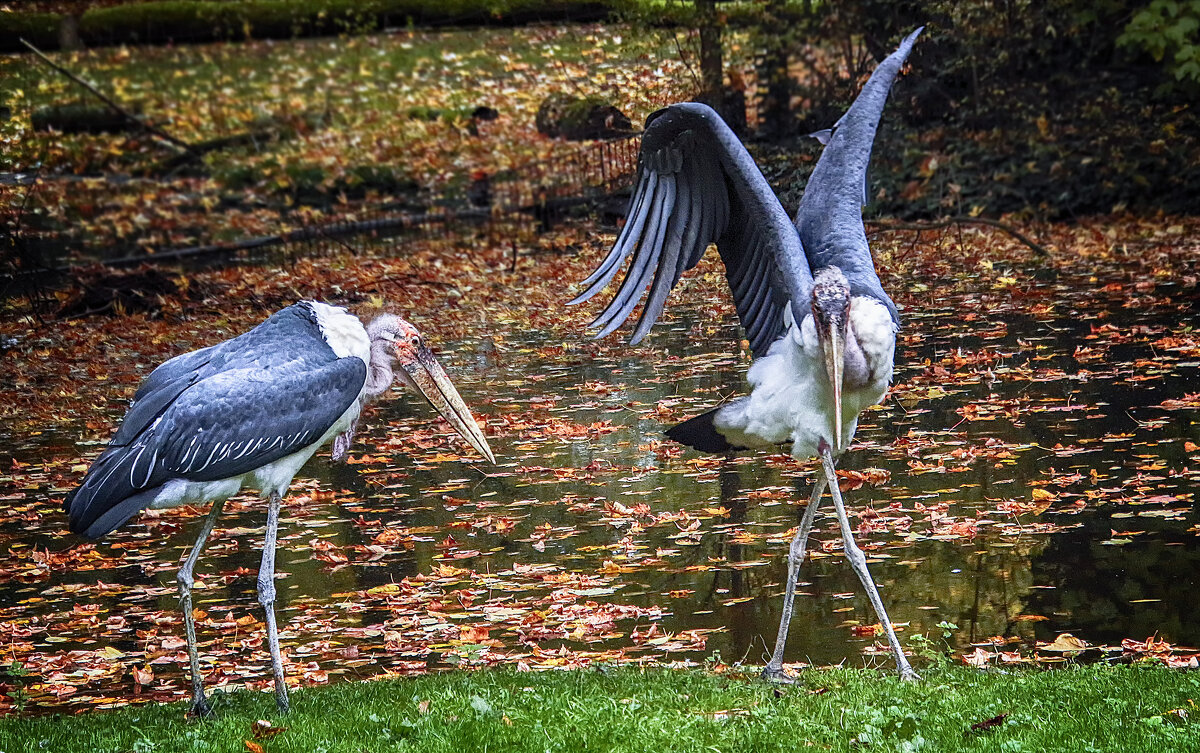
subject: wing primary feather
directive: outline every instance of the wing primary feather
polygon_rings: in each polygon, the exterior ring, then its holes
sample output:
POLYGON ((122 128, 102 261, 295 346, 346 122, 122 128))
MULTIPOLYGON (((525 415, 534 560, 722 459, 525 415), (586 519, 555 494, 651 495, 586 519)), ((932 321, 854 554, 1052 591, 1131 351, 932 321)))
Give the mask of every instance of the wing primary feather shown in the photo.
POLYGON ((584 283, 590 288, 572 302, 584 301, 624 272, 620 288, 592 324, 600 338, 610 334, 628 319, 641 301, 643 305, 632 332, 632 343, 642 340, 662 315, 667 299, 684 272, 698 264, 709 245, 716 241, 738 309, 755 348, 779 333, 779 306, 803 298, 812 281, 794 226, 745 148, 712 109, 699 103, 682 103, 659 111, 647 119, 631 215, 608 256, 584 283))
MULTIPOLYGON (((727 196, 721 197, 717 192, 724 188, 724 181, 720 180, 714 181, 712 174, 704 176, 704 206, 702 216, 705 223, 700 236, 705 239, 715 240, 724 235, 724 228, 717 223, 717 205, 720 198, 729 201, 727 196)), ((694 261, 699 262, 698 255, 694 261)))
POLYGON ((741 317, 749 339, 753 339, 761 330, 764 317, 761 316, 769 287, 764 274, 758 274, 753 286, 749 289, 747 297, 749 302, 741 309, 743 313, 741 317))
POLYGON ((701 235, 702 225, 701 210, 705 186, 697 178, 698 168, 689 171, 687 179, 689 188, 688 221, 670 288, 674 287, 678 282, 684 271, 694 265, 693 257, 697 262, 709 243, 709 239, 701 235))
POLYGON ((614 319, 630 296, 636 298, 641 291, 639 286, 644 269, 650 262, 650 256, 655 255, 660 229, 665 226, 669 208, 665 200, 669 183, 674 182, 670 176, 662 176, 657 185, 655 195, 651 201, 652 206, 645 230, 634 239, 636 246, 631 263, 626 270, 622 283, 608 304, 589 325, 590 328, 604 328, 614 319))
POLYGON ((675 275, 679 260, 684 254, 683 244, 684 234, 690 220, 691 196, 692 188, 685 179, 676 182, 675 212, 672 213, 649 295, 645 302, 634 333, 630 340, 632 344, 638 344, 648 332, 661 314, 667 297, 675 281, 675 275))
POLYGON ((634 238, 636 246, 631 263, 626 270, 624 279, 611 300, 590 324, 588 328, 603 328, 612 321, 629 296, 636 296, 640 291, 638 285, 640 277, 654 250, 651 246, 659 233, 659 227, 665 223, 665 216, 669 210, 663 201, 669 176, 664 176, 657 184, 655 194, 651 202, 650 214, 645 231, 634 238))
POLYGON ((767 260, 765 254, 758 253, 757 232, 753 228, 745 242, 741 244, 745 261, 736 285, 731 285, 734 300, 740 310, 744 307, 747 295, 753 282, 761 273, 762 267, 767 260))
POLYGON ((743 319, 743 323, 747 333, 747 338, 753 342, 758 338, 770 317, 764 314, 770 310, 767 306, 770 296, 770 285, 762 281, 743 319))
POLYGON ((639 173, 639 180, 636 184, 636 190, 630 201, 626 217, 627 222, 622 228, 610 252, 597 268, 581 283, 586 286, 590 285, 602 276, 615 263, 627 253, 627 245, 638 217, 644 210, 648 197, 653 195, 653 187, 658 175, 652 172, 644 176, 639 173))
POLYGON ((620 268, 620 264, 636 244, 639 236, 653 208, 653 200, 658 180, 658 174, 650 171, 645 183, 639 186, 635 211, 629 217, 612 250, 603 262, 582 284, 589 286, 585 291, 570 301, 567 305, 574 305, 588 300, 609 284, 620 268))
MULTIPOLYGON (((650 248, 641 247, 635 262, 641 262, 628 276, 618 296, 624 295, 619 308, 613 312, 604 328, 596 336, 597 340, 616 330, 625 321, 636 305, 642 291, 647 282, 648 269, 656 267, 663 248, 668 224, 670 209, 674 201, 675 193, 675 178, 669 177, 662 181, 663 196, 659 201, 660 211, 653 235, 649 237, 650 248)), ((610 308, 618 304, 615 299, 610 308)))
MULTIPOLYGON (((750 341, 753 352, 757 352, 765 339, 774 339, 773 334, 777 328, 779 317, 760 314, 755 323, 754 331, 746 337, 750 341)), ((776 311, 772 289, 767 285, 767 291, 762 306, 762 312, 771 313, 776 311)))
POLYGON ((747 293, 748 302, 744 308, 747 329, 758 322, 769 286, 765 275, 760 272, 747 293))
POLYGON ((728 280, 731 292, 736 303, 740 302, 746 284, 752 275, 754 266, 758 260, 746 247, 747 243, 740 243, 730 238, 723 238, 718 242, 719 248, 723 251, 722 258, 726 266, 728 280))

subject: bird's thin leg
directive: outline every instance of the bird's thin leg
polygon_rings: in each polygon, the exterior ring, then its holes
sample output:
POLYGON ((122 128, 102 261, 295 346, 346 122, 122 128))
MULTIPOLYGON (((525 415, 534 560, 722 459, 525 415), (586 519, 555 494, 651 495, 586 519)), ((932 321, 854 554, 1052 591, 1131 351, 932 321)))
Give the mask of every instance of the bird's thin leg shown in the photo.
POLYGON ((792 680, 783 671, 782 660, 793 608, 794 595, 799 571, 805 557, 807 543, 826 482, 824 476, 818 475, 807 507, 789 549, 787 578, 784 603, 774 651, 770 660, 762 672, 762 676, 765 680, 779 682, 789 682, 792 680))
POLYGON ((193 716, 207 716, 212 713, 204 694, 202 677, 200 671, 192 601, 193 571, 205 544, 215 525, 224 504, 224 500, 217 500, 213 505, 203 524, 198 537, 176 578, 178 584, 180 605, 184 618, 193 694, 191 712, 193 716))
POLYGON ((285 713, 290 709, 279 643, 274 606, 276 591, 274 580, 274 561, 281 499, 278 493, 272 492, 268 499, 268 514, 262 559, 257 582, 258 599, 265 612, 268 646, 271 656, 275 687, 277 707, 280 713, 285 713))
POLYGON ((896 661, 899 674, 902 680, 916 680, 920 679, 907 660, 896 636, 874 581, 869 572, 865 555, 853 540, 853 535, 836 478, 833 459, 828 447, 823 444, 820 449, 826 477, 829 483, 842 534, 844 550, 847 558, 866 589, 868 596, 885 632, 896 661))

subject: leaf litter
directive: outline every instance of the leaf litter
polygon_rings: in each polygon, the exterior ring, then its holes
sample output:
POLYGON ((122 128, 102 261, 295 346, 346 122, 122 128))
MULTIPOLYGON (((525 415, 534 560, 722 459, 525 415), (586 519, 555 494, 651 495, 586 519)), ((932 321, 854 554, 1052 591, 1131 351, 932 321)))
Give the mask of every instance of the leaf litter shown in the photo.
MULTIPOLYGON (((333 468, 323 453, 303 470, 286 499, 279 558, 281 627, 289 678, 305 684, 501 664, 528 670, 650 660, 694 663, 714 653, 754 662, 777 625, 787 552, 812 475, 785 455, 703 458, 663 440, 661 429, 741 391, 748 357, 717 261, 709 258, 680 285, 661 324, 641 347, 586 338, 587 311, 564 308, 568 280, 580 280, 612 241, 612 229, 579 220, 541 234, 525 230, 510 238, 405 239, 386 255, 303 260, 281 269, 239 268, 192 273, 178 282, 202 291, 199 300, 164 299, 158 316, 95 317, 40 326, 15 307, 0 321, 0 336, 15 344, 0 361, 4 455, 0 456, 0 630, 5 658, 26 668, 25 680, 5 679, 1 707, 12 711, 18 681, 34 710, 87 708, 186 697, 185 657, 173 579, 205 508, 146 513, 102 543, 82 543, 67 535, 60 502, 104 444, 140 380, 164 358, 238 334, 281 306, 308 296, 369 311, 393 305, 424 329, 485 426, 501 464, 484 467, 423 406, 400 394, 368 415, 350 464, 333 468), (518 244, 519 265, 511 272, 511 243, 518 244)), ((1064 661, 1073 652, 1051 649, 1065 632, 1103 652, 1188 667, 1196 654, 1175 644, 1200 642, 1173 610, 1167 578, 1141 578, 1108 600, 1135 617, 1113 623, 1088 618, 1098 568, 1122 572, 1128 556, 1151 571, 1194 544, 1200 525, 1192 508, 1200 460, 1194 434, 1200 342, 1194 330, 1199 229, 1191 219, 1117 217, 1033 228, 1055 255, 1044 261, 995 232, 887 233, 872 239, 884 282, 904 311, 895 384, 884 405, 866 412, 840 475, 861 544, 905 634, 930 633, 944 619, 965 626, 951 638, 972 664, 1064 661), (1081 545, 1091 569, 1070 567, 1081 545), (1148 621, 1164 634, 1139 641, 1148 621)), ((197 571, 196 612, 208 686, 268 689, 261 617, 253 596, 263 509, 252 495, 232 499, 197 571)), ((843 562, 836 521, 823 514, 801 580, 793 653, 818 663, 882 654, 869 606, 843 562)))

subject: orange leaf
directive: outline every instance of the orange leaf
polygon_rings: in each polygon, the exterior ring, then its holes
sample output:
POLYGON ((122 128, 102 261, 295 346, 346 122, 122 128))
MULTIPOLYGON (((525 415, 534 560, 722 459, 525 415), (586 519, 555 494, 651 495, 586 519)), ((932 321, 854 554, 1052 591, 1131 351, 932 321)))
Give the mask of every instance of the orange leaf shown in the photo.
POLYGON ((269 720, 259 719, 250 726, 254 739, 269 739, 285 731, 287 728, 273 725, 269 720))
POLYGON ((132 667, 131 672, 136 683, 143 686, 148 685, 153 682, 154 676, 153 672, 148 665, 144 667, 132 667))

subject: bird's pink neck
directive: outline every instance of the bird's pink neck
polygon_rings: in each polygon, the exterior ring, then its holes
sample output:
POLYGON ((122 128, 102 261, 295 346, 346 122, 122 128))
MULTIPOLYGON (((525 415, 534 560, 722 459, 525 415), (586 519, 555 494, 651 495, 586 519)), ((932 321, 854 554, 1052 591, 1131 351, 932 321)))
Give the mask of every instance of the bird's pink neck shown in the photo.
POLYGON ((368 367, 368 373, 364 391, 367 399, 372 400, 387 391, 391 386, 395 378, 392 362, 393 358, 390 343, 383 339, 379 339, 372 342, 368 367))

